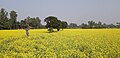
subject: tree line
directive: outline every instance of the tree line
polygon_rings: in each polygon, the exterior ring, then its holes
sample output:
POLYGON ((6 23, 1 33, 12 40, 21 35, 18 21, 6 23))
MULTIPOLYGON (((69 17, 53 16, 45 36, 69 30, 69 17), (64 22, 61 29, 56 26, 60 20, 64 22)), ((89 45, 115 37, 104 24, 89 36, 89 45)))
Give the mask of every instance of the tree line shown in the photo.
POLYGON ((54 30, 51 28, 57 28, 58 32, 59 31, 61 27, 63 31, 63 28, 66 28, 68 26, 67 22, 59 20, 58 19, 58 18, 53 16, 49 16, 43 20, 46 22, 46 25, 42 25, 41 22, 41 21, 39 17, 34 17, 32 18, 29 16, 26 18, 20 21, 17 21, 17 16, 18 16, 16 11, 12 10, 12 12, 11 10, 9 14, 7 11, 6 12, 4 8, 1 8, 0 11, 0 30, 7 29, 23 29, 27 27, 31 28, 32 29, 47 28, 48 28, 48 30, 52 31, 50 29, 54 30), (7 17, 10 16, 9 18, 7 17))
POLYGON ((90 22, 89 20, 87 24, 83 23, 80 25, 75 24, 77 23, 69 23, 71 24, 67 27, 70 28, 76 28, 89 29, 95 29, 108 28, 120 28, 120 22, 118 22, 115 24, 110 24, 102 23, 101 21, 97 22, 96 22, 92 20, 90 22))
POLYGON ((88 21, 88 23, 87 24, 83 23, 80 25, 75 24, 77 23, 71 23, 68 25, 69 24, 65 21, 62 21, 58 19, 58 18, 53 16, 49 16, 44 19, 44 22, 46 22, 46 25, 42 25, 41 22, 40 18, 38 17, 34 17, 32 18, 29 16, 26 18, 20 21, 17 20, 17 16, 18 16, 16 11, 12 10, 12 12, 11 10, 9 14, 4 8, 1 8, 0 11, 0 30, 5 29, 23 29, 27 26, 29 26, 31 28, 35 29, 44 28, 48 28, 48 30, 53 31, 53 28, 55 28, 59 31, 61 27, 63 31, 64 28, 80 28, 87 29, 102 28, 120 28, 120 22, 118 22, 115 24, 109 24, 103 23, 99 21, 99 22, 92 21, 88 21))
POLYGON ((41 19, 40 21, 39 17, 36 17, 32 18, 28 16, 28 17, 20 21, 17 21, 17 16, 18 16, 16 11, 12 10, 12 12, 11 10, 9 14, 7 11, 6 12, 4 8, 1 8, 0 11, 0 30, 5 29, 23 29, 27 26, 30 26, 30 28, 41 28, 42 27, 41 24, 41 19), (8 17, 9 15, 9 19, 8 17))

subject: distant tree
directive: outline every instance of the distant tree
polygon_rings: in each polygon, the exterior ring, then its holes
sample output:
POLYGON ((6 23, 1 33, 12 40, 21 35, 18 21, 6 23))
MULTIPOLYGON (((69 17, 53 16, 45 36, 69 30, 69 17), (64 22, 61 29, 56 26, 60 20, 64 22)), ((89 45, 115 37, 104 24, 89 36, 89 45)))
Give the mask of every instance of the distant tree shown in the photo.
POLYGON ((102 27, 103 25, 103 28, 108 28, 107 24, 105 23, 103 23, 102 27))
POLYGON ((108 27, 109 28, 115 28, 117 27, 113 24, 109 24, 108 27))
POLYGON ((20 24, 20 28, 23 29, 25 28, 26 24, 25 20, 21 20, 20 24))
POLYGON ((94 28, 95 26, 95 22, 93 21, 88 21, 88 24, 89 28, 94 28))
POLYGON ((29 26, 31 28, 36 28, 34 29, 39 28, 40 28, 41 24, 41 19, 40 21, 39 17, 34 18, 30 18, 29 15, 26 19, 22 20, 21 19, 20 26, 22 28, 23 28, 27 26, 29 26))
POLYGON ((69 28, 77 28, 78 27, 76 23, 70 23, 69 28))
POLYGON ((88 25, 84 23, 82 23, 80 27, 84 29, 89 27, 88 26, 88 25))
POLYGON ((36 18, 30 18, 29 21, 29 26, 33 28, 39 28, 40 26, 41 19, 40 21, 39 17, 36 18))
POLYGON ((18 29, 22 28, 20 26, 20 22, 17 21, 16 24, 16 28, 18 29))
POLYGON ((40 28, 41 26, 41 21, 38 16, 37 18, 36 16, 36 22, 37 26, 35 27, 40 28))
POLYGON ((102 22, 99 21, 98 24, 98 28, 102 28, 102 22))
POLYGON ((99 21, 98 23, 94 22, 94 27, 91 28, 103 28, 102 22, 99 21))
POLYGON ((120 22, 115 23, 117 24, 116 27, 119 28, 120 28, 120 22))
POLYGON ((9 24, 7 16, 8 16, 8 12, 6 12, 4 8, 1 8, 0 13, 0 29, 9 29, 9 24))
POLYGON ((28 16, 25 20, 24 18, 25 23, 29 25, 31 17, 30 19, 30 16, 28 16))
POLYGON ((10 21, 9 19, 10 25, 11 30, 12 29, 16 29, 17 25, 16 27, 17 22, 16 24, 17 20, 17 14, 14 10, 10 12, 10 21))
POLYGON ((100 21, 97 23, 93 21, 88 21, 88 25, 83 23, 78 27, 85 29, 83 28, 87 29, 86 28, 94 29, 92 28, 99 28, 97 29, 104 28, 120 28, 120 23, 116 23, 117 25, 112 24, 108 24, 100 22, 100 21))

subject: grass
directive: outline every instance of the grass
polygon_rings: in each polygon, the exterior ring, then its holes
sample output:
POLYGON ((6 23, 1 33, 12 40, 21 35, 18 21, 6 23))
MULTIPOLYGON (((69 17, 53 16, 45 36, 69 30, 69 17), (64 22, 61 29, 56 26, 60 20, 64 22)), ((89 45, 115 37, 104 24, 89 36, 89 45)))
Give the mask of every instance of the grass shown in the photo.
POLYGON ((120 29, 66 29, 62 31, 50 33, 45 29, 36 29, 34 30, 32 29, 29 31, 30 35, 29 37, 26 36, 25 31, 26 30, 0 30, 0 58, 41 58, 39 57, 44 58, 119 58, 120 56, 120 29))

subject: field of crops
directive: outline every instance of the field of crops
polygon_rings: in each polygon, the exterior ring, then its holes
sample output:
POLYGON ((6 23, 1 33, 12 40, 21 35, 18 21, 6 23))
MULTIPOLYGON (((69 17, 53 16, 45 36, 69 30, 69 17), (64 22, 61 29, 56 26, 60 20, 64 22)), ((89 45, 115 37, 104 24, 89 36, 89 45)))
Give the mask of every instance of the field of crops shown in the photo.
POLYGON ((120 29, 66 29, 62 31, 56 32, 58 31, 56 31, 52 33, 48 33, 46 29, 37 29, 35 30, 31 30, 29 31, 30 35, 28 38, 25 34, 25 30, 0 30, 0 58, 34 58, 119 58, 120 56, 120 29))

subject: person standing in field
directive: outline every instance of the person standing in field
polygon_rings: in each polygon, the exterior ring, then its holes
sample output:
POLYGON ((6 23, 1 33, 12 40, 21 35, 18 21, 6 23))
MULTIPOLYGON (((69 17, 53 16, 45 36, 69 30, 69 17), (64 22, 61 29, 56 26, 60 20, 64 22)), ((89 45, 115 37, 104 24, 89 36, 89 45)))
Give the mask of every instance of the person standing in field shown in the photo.
POLYGON ((29 27, 25 27, 26 35, 29 36, 29 27))

